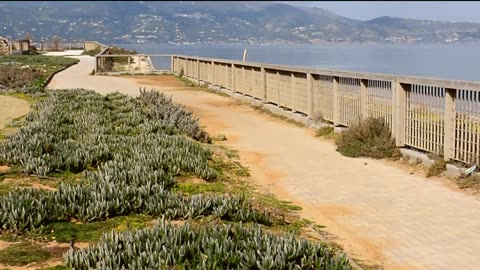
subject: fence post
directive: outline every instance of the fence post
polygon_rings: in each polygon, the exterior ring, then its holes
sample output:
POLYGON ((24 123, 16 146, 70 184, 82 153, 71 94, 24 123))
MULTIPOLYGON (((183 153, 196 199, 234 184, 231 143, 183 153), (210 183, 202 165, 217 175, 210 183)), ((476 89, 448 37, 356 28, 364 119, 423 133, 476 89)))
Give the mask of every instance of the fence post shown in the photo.
POLYGON ((265 69, 262 64, 261 68, 261 72, 262 86, 263 95, 262 93, 262 100, 265 104, 267 101, 267 92, 266 77, 266 73, 265 69))
POLYGON ((406 126, 405 127, 406 118, 405 120, 406 102, 406 98, 407 94, 411 89, 411 85, 407 84, 399 83, 398 81, 394 81, 392 86, 393 88, 393 99, 392 103, 393 107, 392 114, 392 129, 393 137, 395 138, 396 146, 401 147, 405 146, 405 132, 406 126))
POLYGON ((128 56, 128 72, 130 72, 130 67, 131 61, 130 56, 128 56))
POLYGON ((289 106, 292 112, 293 112, 297 111, 294 108, 294 94, 295 88, 294 90, 295 78, 293 71, 290 76, 291 77, 290 84, 290 89, 291 93, 290 100, 290 106, 289 106))
POLYGON ((232 62, 231 66, 232 72, 232 80, 231 89, 233 93, 235 93, 236 83, 235 81, 236 79, 235 65, 232 62))
POLYGON ((455 151, 455 145, 456 123, 455 125, 456 119, 456 108, 455 104, 456 94, 456 89, 446 88, 445 91, 445 112, 444 119, 445 123, 444 146, 444 160, 447 161, 454 157, 455 151))
POLYGON ((213 79, 214 77, 214 62, 212 61, 210 61, 210 65, 209 72, 210 70, 209 78, 210 82, 212 85, 213 87, 214 83, 213 79))
POLYGON ((174 58, 176 57, 172 55, 170 61, 171 59, 171 64, 170 69, 172 73, 175 73, 176 69, 175 71, 174 62, 174 58))
POLYGON ((312 80, 313 78, 311 73, 309 71, 307 74, 307 115, 309 119, 313 119, 313 89, 312 85, 313 81, 312 80))
POLYGON ((361 90, 360 92, 361 114, 361 118, 362 120, 367 118, 368 116, 368 87, 368 80, 362 79, 360 81, 361 90))
POLYGON ((332 84, 333 82, 333 123, 334 125, 338 125, 340 120, 339 115, 339 103, 340 99, 339 94, 339 77, 333 76, 332 79, 333 79, 332 84))
POLYGON ((95 63, 96 61, 95 66, 95 74, 98 73, 99 59, 99 58, 97 55, 95 58, 95 63))
POLYGON ((280 100, 280 74, 278 70, 277 71, 277 106, 280 107, 281 107, 280 100))
POLYGON ((200 81, 200 60, 198 59, 196 60, 197 72, 197 80, 199 84, 200 81))
POLYGON ((247 93, 245 93, 247 89, 246 88, 246 75, 245 66, 242 66, 242 85, 241 83, 243 91, 243 92, 240 93, 245 94, 247 93))

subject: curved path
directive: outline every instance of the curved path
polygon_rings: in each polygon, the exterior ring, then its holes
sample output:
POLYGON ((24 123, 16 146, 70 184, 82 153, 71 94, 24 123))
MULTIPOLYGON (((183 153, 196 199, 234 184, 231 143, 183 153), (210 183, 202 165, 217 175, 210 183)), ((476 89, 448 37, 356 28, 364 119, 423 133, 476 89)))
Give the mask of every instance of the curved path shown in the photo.
POLYGON ((172 95, 175 102, 183 104, 196 115, 211 135, 224 134, 229 139, 221 144, 240 151, 242 162, 250 168, 253 181, 263 189, 272 192, 281 198, 290 200, 303 207, 302 216, 326 226, 325 230, 338 237, 338 241, 351 256, 382 265, 387 269, 480 269, 480 201, 473 197, 453 190, 438 182, 430 181, 401 169, 390 166, 386 162, 360 158, 354 159, 341 156, 332 144, 314 137, 312 129, 300 128, 255 111, 246 105, 241 105, 229 98, 202 91, 189 90, 171 77, 161 76, 146 78, 127 78, 92 76, 87 75, 93 69, 93 58, 80 56, 81 62, 57 75, 50 84, 49 88, 86 88, 105 93, 117 90, 123 93, 137 95, 139 87, 151 86, 172 95))

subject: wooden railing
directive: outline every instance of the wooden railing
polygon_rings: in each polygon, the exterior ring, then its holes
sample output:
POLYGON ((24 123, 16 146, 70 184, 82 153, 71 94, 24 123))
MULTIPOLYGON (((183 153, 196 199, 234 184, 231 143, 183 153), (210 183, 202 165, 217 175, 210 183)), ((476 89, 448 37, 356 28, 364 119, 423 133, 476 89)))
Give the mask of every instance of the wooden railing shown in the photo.
POLYGON ((335 125, 348 126, 370 116, 383 118, 390 127, 395 138, 397 146, 406 146, 443 156, 445 160, 455 160, 470 164, 480 164, 480 82, 459 81, 409 76, 315 69, 259 63, 247 62, 179 55, 174 55, 171 59, 171 71, 177 73, 183 72, 186 76, 215 85, 259 99, 266 103, 271 103, 303 114, 311 119, 322 119, 335 125))

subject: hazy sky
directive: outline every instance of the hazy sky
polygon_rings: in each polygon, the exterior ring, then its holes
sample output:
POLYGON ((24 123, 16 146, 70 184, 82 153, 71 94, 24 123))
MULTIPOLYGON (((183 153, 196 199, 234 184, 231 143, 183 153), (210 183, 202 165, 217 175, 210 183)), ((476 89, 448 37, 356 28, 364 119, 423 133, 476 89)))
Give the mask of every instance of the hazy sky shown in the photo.
POLYGON ((461 21, 480 22, 480 1, 475 2, 461 1, 383 1, 341 1, 337 2, 331 1, 283 1, 293 5, 314 6, 326 9, 342 16, 355 19, 366 20, 381 16, 389 16, 407 18, 424 19, 454 21, 461 21))

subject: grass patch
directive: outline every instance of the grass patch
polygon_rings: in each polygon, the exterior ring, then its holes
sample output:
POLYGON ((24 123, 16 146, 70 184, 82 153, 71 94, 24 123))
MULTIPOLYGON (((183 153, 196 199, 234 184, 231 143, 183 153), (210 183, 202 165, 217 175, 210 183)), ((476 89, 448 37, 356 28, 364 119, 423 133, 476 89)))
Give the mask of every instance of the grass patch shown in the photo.
POLYGON ((224 135, 223 134, 216 136, 211 139, 214 141, 226 141, 227 139, 228 138, 224 135))
POLYGON ((69 269, 65 266, 61 265, 56 265, 58 266, 54 266, 45 268, 41 268, 40 270, 65 270, 69 269))
POLYGON ((259 104, 261 105, 251 105, 255 111, 257 111, 268 115, 274 118, 282 120, 291 124, 295 125, 299 127, 304 127, 306 126, 302 123, 295 120, 289 118, 285 116, 274 113, 264 107, 263 104, 259 104))
POLYGON ((383 119, 379 118, 368 118, 358 123, 353 125, 345 131, 341 133, 336 141, 337 147, 337 151, 341 153, 342 155, 350 157, 369 157, 378 159, 394 157, 400 155, 400 151, 396 147, 394 139, 392 138, 390 129, 383 119))
POLYGON ((457 186, 461 189, 472 189, 476 191, 480 191, 480 175, 478 174, 473 174, 471 175, 465 178, 465 176, 457 178, 456 181, 457 186))
POLYGON ((213 182, 198 183, 184 182, 178 182, 175 191, 184 193, 185 194, 191 194, 189 195, 208 193, 223 193, 227 192, 227 190, 226 186, 223 182, 217 181, 213 182))
POLYGON ((301 211, 302 207, 293 204, 292 202, 288 201, 280 200, 273 195, 271 194, 262 194, 259 198, 259 199, 264 205, 278 209, 285 212, 292 211, 301 211))
POLYGON ((328 136, 334 133, 334 127, 330 126, 323 126, 316 131, 315 136, 320 137, 328 136))
POLYGON ((436 157, 435 160, 434 164, 431 165, 428 169, 426 175, 427 178, 440 175, 442 172, 446 171, 446 166, 447 162, 440 157, 436 157))
POLYGON ((147 227, 147 223, 153 219, 152 217, 145 215, 137 214, 133 214, 128 216, 118 216, 102 221, 98 221, 89 223, 57 222, 49 223, 42 227, 34 231, 27 233, 25 237, 50 241, 55 240, 61 243, 69 243, 72 239, 76 242, 96 242, 99 240, 103 233, 113 230, 118 231, 122 231, 134 229, 141 229, 147 227))
POLYGON ((7 248, 0 250, 0 263, 12 266, 21 266, 26 265, 30 263, 44 261, 51 258, 51 254, 47 251, 43 249, 40 245, 30 242, 23 242, 11 245, 7 248))

